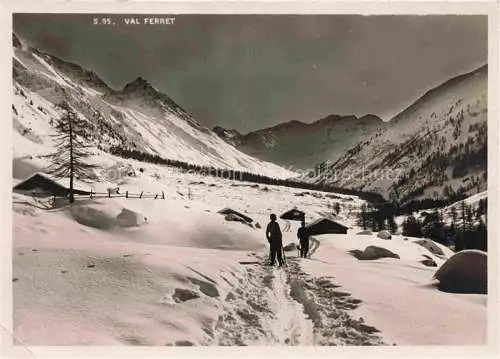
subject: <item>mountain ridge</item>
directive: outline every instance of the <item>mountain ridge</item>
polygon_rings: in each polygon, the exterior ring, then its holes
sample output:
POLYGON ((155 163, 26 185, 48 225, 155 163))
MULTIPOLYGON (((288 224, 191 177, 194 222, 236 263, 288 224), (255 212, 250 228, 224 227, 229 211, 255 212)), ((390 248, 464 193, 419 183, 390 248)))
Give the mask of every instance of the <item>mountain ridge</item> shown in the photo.
POLYGON ((456 76, 429 90, 412 104, 391 119, 383 130, 361 140, 349 149, 335 162, 328 164, 322 173, 313 178, 315 182, 380 193, 389 199, 402 203, 428 198, 442 199, 474 195, 487 189, 487 85, 488 66, 484 65, 475 70, 456 76), (386 175, 392 173, 393 179, 386 175))
POLYGON ((14 97, 13 109, 14 123, 14 132, 17 138, 14 154, 18 156, 49 152, 53 144, 50 135, 54 133, 53 122, 62 115, 56 105, 62 101, 68 102, 78 114, 80 120, 85 124, 79 134, 98 151, 108 152, 111 147, 121 146, 125 149, 133 149, 189 163, 260 173, 273 177, 289 177, 294 174, 274 164, 258 160, 239 151, 222 140, 209 129, 200 125, 194 118, 167 95, 154 88, 150 83, 140 76, 128 83, 121 89, 115 90, 108 86, 95 72, 83 69, 80 65, 66 61, 28 46, 17 35, 13 33, 13 65, 14 97))
POLYGON ((317 163, 336 160, 340 153, 346 150, 360 138, 385 126, 385 122, 376 115, 368 114, 359 117, 352 115, 342 115, 332 114, 310 123, 294 120, 274 125, 269 127, 244 134, 217 126, 213 130, 223 139, 240 150, 252 156, 281 165, 301 169, 309 169, 317 163), (231 132, 231 136, 226 135, 231 132))

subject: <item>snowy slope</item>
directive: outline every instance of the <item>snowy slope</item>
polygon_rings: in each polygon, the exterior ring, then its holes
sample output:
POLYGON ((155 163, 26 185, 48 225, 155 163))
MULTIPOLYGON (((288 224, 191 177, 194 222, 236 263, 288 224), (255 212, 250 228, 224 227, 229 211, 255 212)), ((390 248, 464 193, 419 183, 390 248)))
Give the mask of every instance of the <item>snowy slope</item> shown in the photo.
MULTIPOLYGON (((486 340, 486 295, 460 295, 438 291, 432 284, 432 276, 452 253, 438 244, 444 255, 436 255, 414 241, 418 239, 395 236, 393 240, 383 240, 373 236, 357 235, 355 213, 363 202, 355 197, 341 195, 336 199, 329 199, 326 193, 310 192, 315 195, 296 196, 303 190, 218 179, 189 173, 179 174, 171 168, 135 161, 127 161, 134 169, 143 168, 135 177, 124 177, 109 184, 119 185, 121 191, 153 193, 164 192, 165 199, 78 199, 74 206, 44 210, 43 201, 14 193, 13 254, 14 329, 16 338, 29 345, 325 345, 485 344, 486 340), (306 212, 306 221, 310 222, 330 211, 336 201, 341 204, 340 220, 352 227, 346 235, 315 236, 311 259, 298 259, 294 250, 286 253, 288 271, 261 267, 268 251, 264 231, 270 212, 280 214, 296 206, 306 212), (351 249, 363 250, 372 245, 386 248, 400 257, 360 261, 350 254, 351 249), (253 218, 255 226, 228 221, 216 211, 229 206, 253 218), (428 267, 421 262, 430 257, 438 267, 428 267), (135 215, 123 217, 123 208, 135 215)), ((297 223, 279 220, 284 236, 284 246, 296 242, 297 223)), ((108 154, 99 157, 103 167, 118 163, 118 159, 108 154)), ((22 163, 26 172, 37 160, 24 159, 22 163)), ((19 159, 14 166, 22 166, 19 159)))
MULTIPOLYGON (((388 242, 374 238, 366 239, 354 236, 349 238, 337 238, 340 236, 324 236, 321 247, 310 262, 304 263, 303 270, 313 276, 323 275, 327 271, 335 277, 335 281, 343 286, 338 289, 349 293, 356 298, 360 298, 363 302, 354 312, 382 332, 386 343, 401 345, 469 345, 484 343, 487 337, 486 314, 486 296, 478 294, 452 295, 436 290, 432 277, 437 268, 419 265, 423 255, 432 256, 430 252, 415 244, 411 240, 405 241, 399 236, 388 242), (359 261, 341 252, 338 248, 353 249, 361 249, 368 245, 377 245, 388 249, 400 255, 401 259, 387 258, 371 261, 359 261)), ((440 261, 434 256, 434 261, 440 261)))
POLYGON ((343 153, 362 139, 370 135, 379 129, 384 128, 386 124, 379 118, 373 115, 368 115, 358 118, 354 116, 347 116, 331 115, 309 124, 298 121, 292 121, 242 135, 233 130, 226 130, 219 127, 213 129, 222 138, 240 150, 254 157, 288 167, 306 170, 314 169, 315 165, 326 161, 335 162, 343 153))
POLYGON ((387 197, 395 198, 402 202, 422 197, 447 198, 454 193, 469 195, 484 191, 486 186, 487 106, 487 81, 488 67, 484 66, 476 71, 457 77, 428 92, 412 105, 392 119, 384 129, 362 140, 350 149, 315 180, 371 191, 377 191, 387 197))
MULTIPOLYGON (((455 214, 455 225, 459 227, 463 225, 463 220, 462 216, 463 204, 470 207, 473 213, 475 214, 479 211, 485 212, 487 205, 488 194, 487 191, 484 191, 464 199, 464 200, 453 203, 447 206, 442 209, 443 218, 445 223, 450 224, 453 222, 453 211, 455 214), (483 208, 479 207, 483 206, 483 208)), ((487 222, 487 218, 486 213, 481 213, 479 216, 475 215, 473 217, 473 224, 478 225, 481 220, 485 225, 487 222)))
POLYGON ((87 123, 87 128, 80 134, 101 150, 108 150, 110 146, 120 146, 124 148, 131 148, 159 155, 164 158, 196 164, 213 166, 217 168, 229 168, 283 178, 294 174, 273 164, 261 161, 244 154, 225 142, 211 131, 198 125, 194 119, 171 99, 155 89, 145 79, 139 78, 128 84, 120 91, 111 90, 95 73, 84 70, 77 65, 66 62, 28 47, 19 39, 14 48, 14 100, 13 104, 15 145, 14 157, 37 154, 42 155, 52 152, 53 144, 50 135, 54 133, 52 124, 61 114, 54 106, 63 99, 69 102, 77 111, 80 118, 87 123))

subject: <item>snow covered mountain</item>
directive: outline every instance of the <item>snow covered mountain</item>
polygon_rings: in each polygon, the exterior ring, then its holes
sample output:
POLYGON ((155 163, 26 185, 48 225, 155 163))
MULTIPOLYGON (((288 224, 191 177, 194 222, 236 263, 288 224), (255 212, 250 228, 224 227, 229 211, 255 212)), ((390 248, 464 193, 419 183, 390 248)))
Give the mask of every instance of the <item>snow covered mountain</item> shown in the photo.
POLYGON ((254 157, 288 167, 304 169, 312 169, 315 164, 326 161, 336 161, 344 152, 363 138, 371 134, 378 129, 384 128, 385 124, 380 118, 374 115, 367 115, 362 117, 350 116, 331 115, 310 124, 297 121, 291 121, 243 135, 234 130, 227 130, 219 127, 213 128, 215 132, 222 138, 240 150, 254 157))
POLYGON ((382 129, 363 139, 344 154, 334 163, 328 166, 313 180, 346 187, 379 192, 387 198, 397 199, 401 204, 413 199, 432 198, 449 198, 456 194, 469 196, 487 190, 487 83, 488 67, 484 66, 475 71, 456 77, 429 91, 413 104, 396 116, 382 129))
POLYGON ((220 126, 214 126, 213 130, 220 138, 234 146, 235 146, 239 143, 240 139, 243 135, 236 130, 234 129, 227 130, 220 126))
POLYGON ((140 77, 128 84, 121 90, 113 90, 94 72, 85 70, 78 65, 67 62, 28 46, 23 40, 13 35, 13 73, 14 95, 13 105, 14 139, 14 157, 33 155, 43 156, 53 151, 53 142, 50 135, 54 134, 54 122, 62 115, 56 104, 65 99, 77 112, 79 117, 86 125, 80 134, 99 151, 107 152, 113 145, 159 155, 164 158, 219 168, 243 170, 274 177, 288 177, 294 174, 273 164, 264 162, 244 154, 221 139, 209 129, 199 125, 192 116, 166 95, 151 86, 147 81, 140 77))

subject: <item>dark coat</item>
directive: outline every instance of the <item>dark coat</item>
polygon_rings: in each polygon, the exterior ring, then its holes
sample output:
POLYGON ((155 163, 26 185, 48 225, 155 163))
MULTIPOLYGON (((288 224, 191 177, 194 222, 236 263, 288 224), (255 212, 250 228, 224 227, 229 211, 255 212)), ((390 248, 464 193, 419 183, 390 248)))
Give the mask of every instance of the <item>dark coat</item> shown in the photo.
POLYGON ((309 238, 309 234, 306 228, 302 227, 300 227, 297 232, 297 236, 301 242, 303 241, 307 241, 309 238))
POLYGON ((270 244, 281 244, 282 242, 282 234, 278 223, 276 222, 271 221, 267 226, 266 231, 266 236, 270 244))

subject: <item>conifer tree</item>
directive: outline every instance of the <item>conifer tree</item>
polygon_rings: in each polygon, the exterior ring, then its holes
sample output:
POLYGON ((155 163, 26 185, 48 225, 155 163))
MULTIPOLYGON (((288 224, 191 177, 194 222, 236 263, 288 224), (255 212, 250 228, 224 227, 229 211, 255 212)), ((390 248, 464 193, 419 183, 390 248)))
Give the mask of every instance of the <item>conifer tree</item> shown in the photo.
POLYGON ((90 154, 88 151, 89 146, 87 146, 76 136, 76 132, 81 129, 81 125, 78 120, 78 116, 72 107, 68 103, 64 101, 57 106, 63 110, 63 115, 57 122, 55 127, 57 134, 54 135, 56 143, 56 151, 48 156, 51 163, 47 168, 47 173, 51 174, 56 177, 63 178, 69 177, 69 202, 74 203, 74 178, 84 181, 94 179, 93 169, 97 166, 86 163, 85 160, 90 154))

